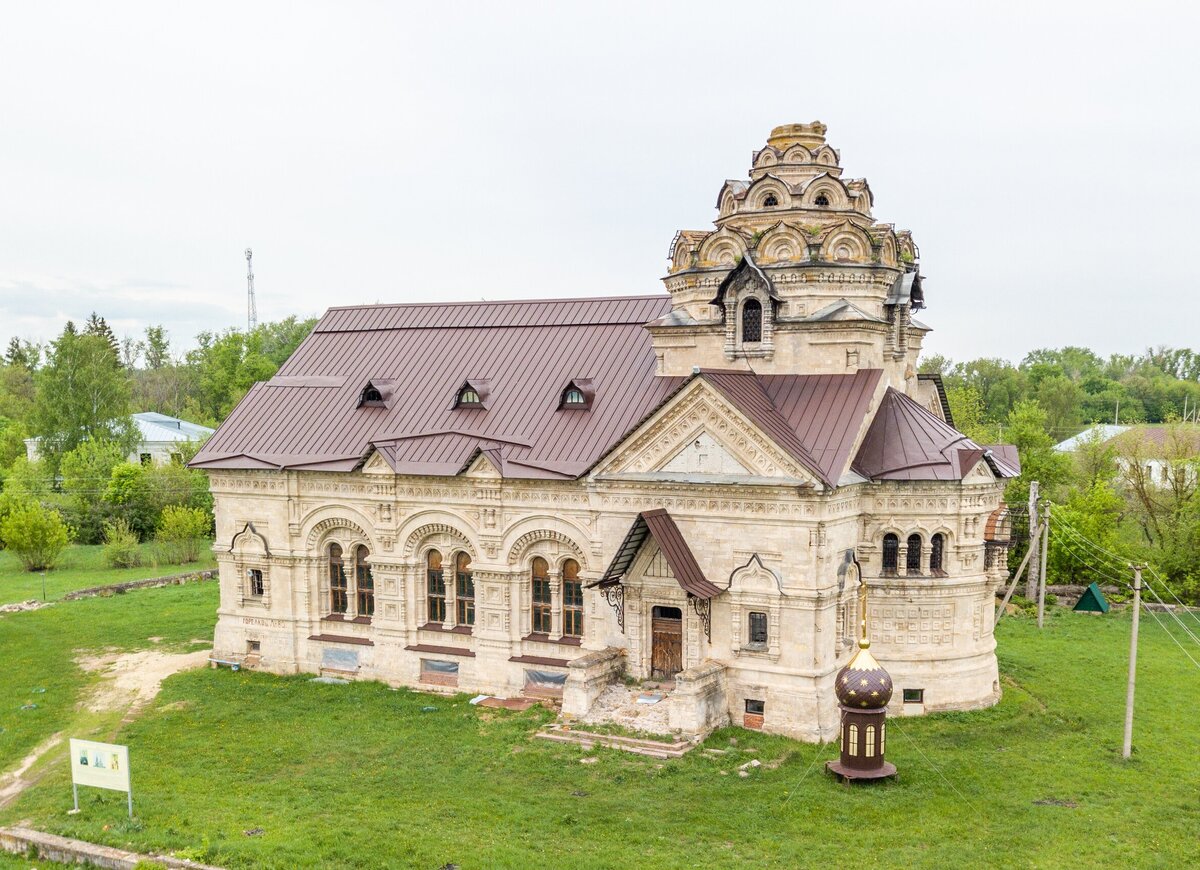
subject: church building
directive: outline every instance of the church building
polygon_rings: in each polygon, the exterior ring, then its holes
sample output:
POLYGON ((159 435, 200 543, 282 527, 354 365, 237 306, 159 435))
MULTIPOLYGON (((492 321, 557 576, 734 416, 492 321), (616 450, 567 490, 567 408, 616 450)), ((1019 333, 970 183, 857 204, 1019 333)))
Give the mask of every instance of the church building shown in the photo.
POLYGON ((779 126, 753 155, 748 179, 726 181, 718 191, 714 229, 679 231, 671 242, 664 294, 503 302, 391 304, 331 308, 274 378, 254 386, 191 464, 208 470, 215 501, 220 600, 214 659, 281 674, 308 672, 435 690, 561 698, 564 716, 584 716, 607 687, 625 676, 662 681, 670 693, 672 729, 697 734, 729 722, 809 740, 831 740, 840 729, 834 678, 857 650, 857 576, 870 587, 870 650, 893 678, 892 715, 986 707, 1000 697, 992 622, 996 588, 1007 577, 1004 484, 1020 470, 1012 447, 978 445, 955 429, 939 378, 917 374, 926 299, 913 236, 875 218, 868 182, 844 177, 840 157, 819 122, 779 126))

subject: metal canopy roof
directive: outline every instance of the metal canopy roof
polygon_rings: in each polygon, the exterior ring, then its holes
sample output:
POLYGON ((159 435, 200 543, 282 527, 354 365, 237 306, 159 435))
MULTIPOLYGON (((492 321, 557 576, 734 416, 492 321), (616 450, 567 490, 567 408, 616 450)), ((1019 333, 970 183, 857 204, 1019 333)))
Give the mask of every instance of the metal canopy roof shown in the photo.
POLYGON ((588 585, 606 587, 619 584, 629 570, 648 536, 652 536, 660 548, 678 583, 689 595, 705 600, 713 598, 724 591, 706 579, 677 525, 664 508, 643 512, 638 515, 602 578, 588 585))

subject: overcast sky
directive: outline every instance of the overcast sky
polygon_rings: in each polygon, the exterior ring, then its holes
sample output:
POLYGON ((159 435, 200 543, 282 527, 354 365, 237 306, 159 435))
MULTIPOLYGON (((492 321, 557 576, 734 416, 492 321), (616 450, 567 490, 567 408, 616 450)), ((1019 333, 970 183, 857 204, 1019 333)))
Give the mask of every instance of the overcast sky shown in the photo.
POLYGON ((253 246, 260 321, 317 314, 333 304, 658 293, 675 230, 710 227, 721 181, 746 176, 751 155, 777 123, 823 120, 849 177, 867 177, 876 198, 875 217, 915 232, 929 299, 927 352, 1018 359, 1031 348, 1080 343, 1106 354, 1165 344, 1200 348, 1197 279, 1189 270, 1195 249, 1192 208, 1200 191, 1199 5, 1132 3, 708 3, 233 3, 2 3, 0 51, 0 335, 44 340, 96 309, 123 335, 162 323, 181 348, 199 331, 245 325, 245 247, 253 246))

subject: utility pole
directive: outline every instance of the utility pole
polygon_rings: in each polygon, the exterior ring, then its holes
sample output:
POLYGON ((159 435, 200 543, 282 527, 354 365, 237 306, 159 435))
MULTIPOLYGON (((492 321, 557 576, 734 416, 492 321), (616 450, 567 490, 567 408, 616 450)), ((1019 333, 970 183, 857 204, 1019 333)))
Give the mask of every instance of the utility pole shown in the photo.
POLYGON ((254 277, 252 269, 252 249, 248 247, 244 252, 247 263, 247 333, 253 331, 257 324, 257 314, 255 293, 254 286, 254 277))
POLYGON ((1037 588, 1038 548, 1040 533, 1038 515, 1038 506, 1039 484, 1036 480, 1031 482, 1030 486, 1028 507, 1029 539, 1030 552, 1032 556, 1027 577, 1025 597, 1032 600, 1037 596, 1037 588))
POLYGON ((1128 760, 1131 756, 1136 668, 1139 620, 1141 603, 1141 585, 1143 565, 1134 565, 1133 600, 1133 611, 1125 719, 1125 724, 1123 750, 1123 757, 1128 760))
POLYGON ((1045 603, 1046 581, 1050 518, 1051 507, 1048 501, 1043 522, 1042 540, 1040 554, 1040 564, 1037 605, 1037 622, 1039 630, 1043 627, 1045 603))

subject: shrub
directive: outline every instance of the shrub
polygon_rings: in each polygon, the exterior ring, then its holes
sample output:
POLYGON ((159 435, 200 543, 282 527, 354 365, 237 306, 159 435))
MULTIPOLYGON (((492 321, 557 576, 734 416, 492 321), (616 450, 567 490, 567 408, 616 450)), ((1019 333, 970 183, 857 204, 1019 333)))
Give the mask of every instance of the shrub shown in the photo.
POLYGON ((163 510, 156 537, 165 559, 173 563, 186 563, 198 561, 203 541, 210 528, 210 517, 205 511, 194 508, 175 506, 167 506, 163 510))
POLYGON ((38 503, 30 501, 22 504, 10 511, 0 526, 0 537, 8 548, 16 554, 28 571, 46 570, 53 567, 58 557, 67 544, 70 537, 70 529, 57 511, 48 510, 38 503))
POLYGON ((102 552, 105 563, 111 568, 127 568, 136 567, 141 564, 141 554, 138 535, 126 519, 120 518, 104 525, 104 544, 102 552))

